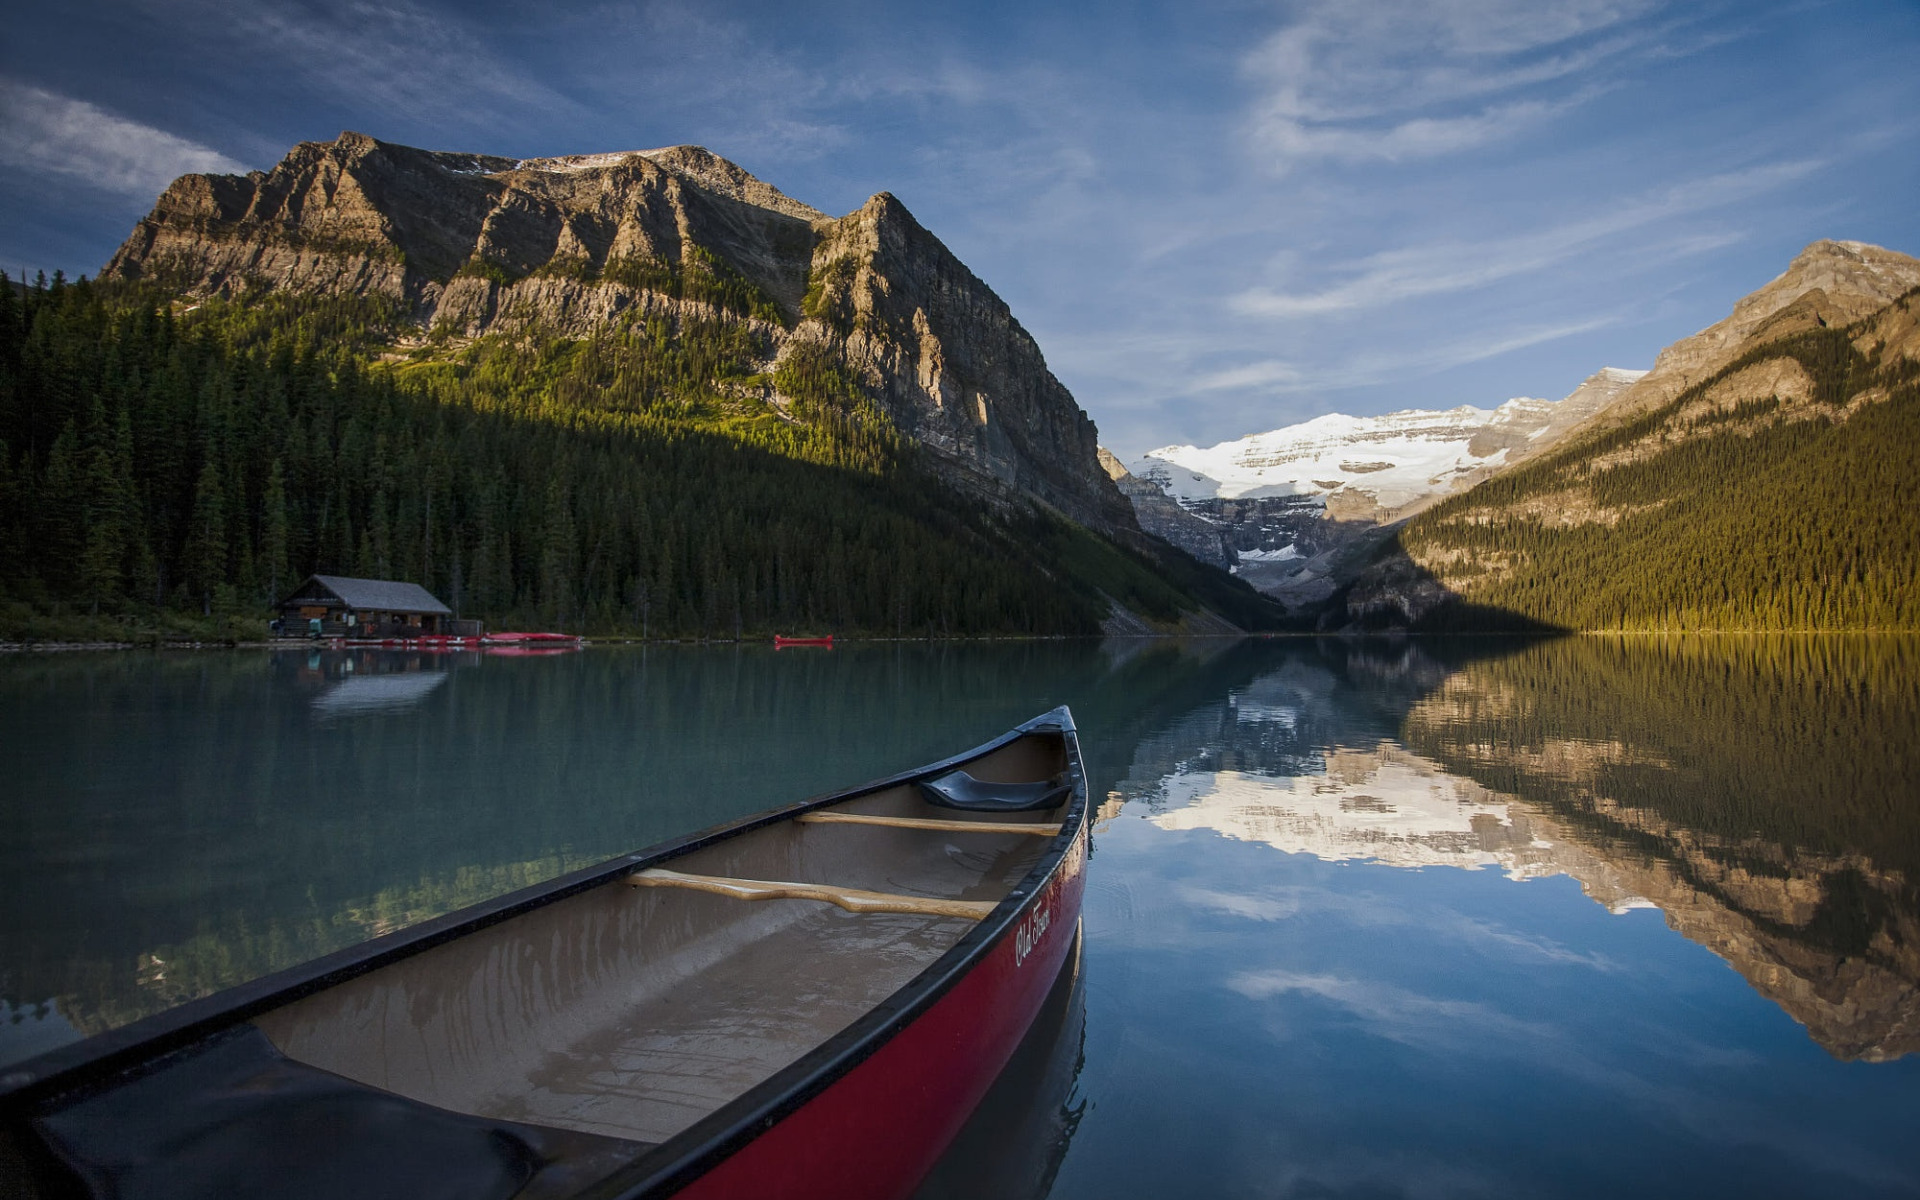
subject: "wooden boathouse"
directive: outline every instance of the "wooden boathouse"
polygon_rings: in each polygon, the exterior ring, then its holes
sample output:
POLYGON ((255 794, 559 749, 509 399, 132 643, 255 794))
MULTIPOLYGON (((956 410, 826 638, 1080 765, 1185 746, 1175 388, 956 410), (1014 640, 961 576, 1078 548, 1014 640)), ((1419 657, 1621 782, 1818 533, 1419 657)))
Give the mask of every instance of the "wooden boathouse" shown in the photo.
POLYGON ((298 636, 307 632, 313 619, 321 620, 321 632, 326 636, 377 638, 412 638, 447 635, 470 636, 479 634, 478 621, 454 621, 452 611, 423 587, 415 583, 314 574, 278 605, 285 632, 298 636))

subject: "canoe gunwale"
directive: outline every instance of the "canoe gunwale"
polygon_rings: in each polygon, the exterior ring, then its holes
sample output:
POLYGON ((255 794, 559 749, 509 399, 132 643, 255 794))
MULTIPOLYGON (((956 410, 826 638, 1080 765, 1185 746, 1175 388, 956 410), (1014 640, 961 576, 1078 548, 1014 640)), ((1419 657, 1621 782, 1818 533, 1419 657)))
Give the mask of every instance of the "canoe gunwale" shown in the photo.
POLYGON ((859 1065, 958 982, 1040 897, 1083 828, 1088 792, 1072 717, 1064 705, 947 759, 690 833, 346 948, 0 1069, 0 1113, 9 1127, 52 1105, 63 1105, 165 1066, 172 1057, 261 1014, 539 908, 620 881, 638 871, 816 809, 941 774, 1034 734, 1059 734, 1066 742, 1070 791, 1059 832, 1030 870, 994 909, 921 973, 841 1031, 639 1159, 588 1195, 633 1196, 677 1191, 859 1065))
MULTIPOLYGON (((1070 712, 1062 706, 982 746, 940 763, 895 777, 882 785, 889 787, 942 772, 958 762, 974 759, 1031 733, 1060 733, 1067 746, 1069 793, 1059 831, 1038 861, 986 918, 981 919, 934 963, 845 1028, 788 1065, 582 1194, 581 1200, 632 1200, 669 1195, 687 1186, 851 1072, 958 985, 1046 894, 1076 841, 1083 836, 1087 801, 1086 777, 1070 712)), ((829 802, 879 789, 869 785, 829 802)))

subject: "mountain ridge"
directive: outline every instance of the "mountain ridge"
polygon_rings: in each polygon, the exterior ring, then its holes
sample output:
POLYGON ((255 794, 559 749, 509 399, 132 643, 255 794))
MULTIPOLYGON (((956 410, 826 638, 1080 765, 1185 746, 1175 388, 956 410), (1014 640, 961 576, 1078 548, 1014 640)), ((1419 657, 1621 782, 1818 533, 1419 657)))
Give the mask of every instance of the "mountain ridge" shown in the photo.
POLYGON ((1241 583, 1145 535, 1099 461, 1096 430, 1003 301, 893 196, 882 191, 846 217, 829 218, 700 147, 524 159, 417 149, 351 133, 294 147, 270 172, 184 176, 168 187, 97 279, 30 288, 0 307, 0 384, 0 561, 0 622, 21 630, 82 615, 92 638, 119 619, 235 621, 277 599, 288 578, 315 571, 416 580, 473 615, 594 632, 705 638, 808 628, 899 637, 1237 631, 1271 625, 1279 610, 1241 583))
POLYGON ((1659 351, 1653 367, 1624 395, 1572 432, 1584 434, 1610 428, 1669 401, 1745 349, 1796 332, 1855 322, 1877 311, 1920 284, 1920 260, 1864 242, 1820 239, 1802 249, 1781 274, 1737 301, 1728 317, 1659 351))
POLYGON ((1736 304, 1730 318, 1669 348, 1657 368, 1550 452, 1445 500, 1409 521, 1323 622, 1421 627, 1505 622, 1576 629, 1911 629, 1920 627, 1920 590, 1911 567, 1920 521, 1905 495, 1920 467, 1920 260, 1866 244, 1823 241, 1811 244, 1782 275, 1736 304))
MULTIPOLYGON (((772 377, 797 348, 829 345, 901 431, 934 451, 951 483, 1000 501, 1006 488, 1027 495, 1108 536, 1136 545, 1142 536, 1128 506, 1098 463, 1093 423, 1048 369, 1038 346, 1000 299, 888 192, 841 218, 828 217, 699 146, 528 159, 422 150, 347 132, 334 141, 301 143, 270 171, 240 176, 187 175, 171 185, 101 273, 105 279, 151 280, 192 298, 295 292, 383 299, 419 328, 402 350, 524 332, 575 338, 655 315, 746 322, 769 349, 760 373, 772 377)), ((793 399, 766 385, 760 397, 785 411, 793 399)))

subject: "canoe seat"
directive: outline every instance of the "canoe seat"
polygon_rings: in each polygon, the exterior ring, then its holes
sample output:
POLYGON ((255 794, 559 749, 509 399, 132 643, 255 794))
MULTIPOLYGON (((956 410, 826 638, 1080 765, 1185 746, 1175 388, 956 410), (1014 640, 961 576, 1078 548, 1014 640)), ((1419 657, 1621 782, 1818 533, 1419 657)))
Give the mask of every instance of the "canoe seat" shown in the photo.
POLYGON ((627 884, 637 887, 675 887, 711 893, 742 900, 804 899, 830 903, 852 913, 887 913, 953 917, 975 920, 983 919, 997 907, 993 901, 973 901, 884 893, 813 883, 759 880, 689 874, 662 868, 648 868, 627 876, 627 884))
POLYGON ((919 784, 923 798, 935 806, 975 812, 1007 813, 1052 808, 1064 801, 1072 790, 1070 783, 1051 780, 1034 782, 993 782, 976 779, 963 770, 957 770, 919 784))
POLYGON ((152 1073, 36 1118, 35 1125, 97 1200, 122 1197, 182 1200, 269 1196, 281 1200, 489 1200, 543 1200, 573 1195, 651 1150, 653 1144, 465 1115, 421 1103, 291 1060, 256 1027, 248 1023, 152 1073))

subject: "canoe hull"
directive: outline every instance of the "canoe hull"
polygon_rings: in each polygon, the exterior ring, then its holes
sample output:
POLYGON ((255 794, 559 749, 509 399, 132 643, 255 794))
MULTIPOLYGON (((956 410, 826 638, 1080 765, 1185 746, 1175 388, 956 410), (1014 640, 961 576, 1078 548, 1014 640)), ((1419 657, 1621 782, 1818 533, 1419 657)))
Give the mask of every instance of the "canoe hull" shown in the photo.
POLYGON ((1085 881, 1086 833, 1082 824, 1074 844, 1020 916, 962 979, 859 1065, 676 1194, 700 1200, 756 1195, 826 1200, 896 1200, 909 1194, 932 1168, 1006 1064, 1032 1024, 1071 952, 1079 922, 1085 881))
POLYGON ((314 1098, 402 1130, 482 1139, 484 1151, 413 1135, 416 1176, 513 1152, 533 1163, 540 1195, 905 1197, 935 1164, 1033 1025, 1075 944, 1088 852, 1086 780, 1071 716, 1063 707, 945 761, 700 832, 432 920, 31 1059, 0 1076, 0 1180, 28 1173, 29 1195, 68 1195, 93 1168, 106 1172, 90 1195, 136 1194, 175 1167, 174 1154, 251 1120, 244 1151, 220 1143, 221 1165, 260 1186, 201 1189, 207 1196, 271 1195, 289 1145, 305 1145, 315 1126, 307 1103, 314 1098), (840 944, 841 915, 823 921, 691 892, 631 888, 634 876, 682 868, 743 882, 775 878, 871 898, 874 887, 988 901, 985 914, 895 920, 876 935, 917 957, 881 957, 868 978, 855 973, 869 943, 840 944), (1051 776, 1070 782, 1057 823, 1044 823, 1046 841, 927 804, 918 787, 962 767, 1011 785, 1051 776), (752 1010, 736 1032, 714 1040, 693 979, 702 971, 715 999, 757 996, 755 979, 805 980, 752 1010), (525 987, 526 949, 575 947, 540 976, 552 989, 525 987), (649 973, 704 940, 719 952, 677 974, 649 973), (611 1096, 599 1118, 527 1107, 549 1097, 568 1105, 611 1096), (155 1134, 125 1163, 126 1132, 136 1125, 155 1134), (974 836, 985 849, 958 854, 944 839, 974 836), (538 1063, 542 1075, 512 1074, 516 1052, 538 1063), (609 918, 633 928, 609 940, 609 918), (585 1062, 576 1079, 552 1070, 585 1062), (640 986, 660 979, 658 1000, 640 986))

